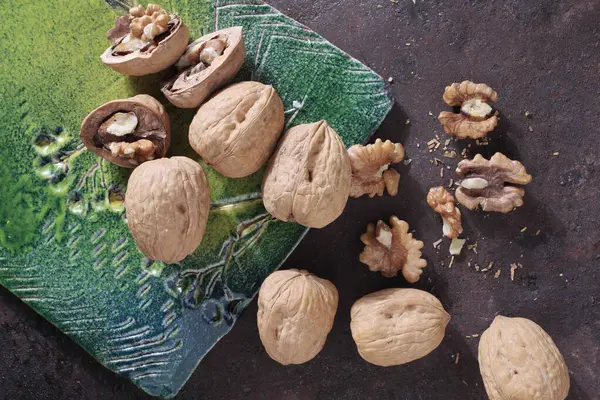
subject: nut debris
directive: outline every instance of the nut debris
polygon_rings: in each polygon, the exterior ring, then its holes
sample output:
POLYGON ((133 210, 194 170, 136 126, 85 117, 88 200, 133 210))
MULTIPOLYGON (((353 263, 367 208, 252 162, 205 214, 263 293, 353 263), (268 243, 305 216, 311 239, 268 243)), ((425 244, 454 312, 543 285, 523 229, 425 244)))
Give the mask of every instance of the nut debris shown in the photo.
POLYGON ((423 247, 423 242, 415 239, 409 231, 409 225, 404 221, 400 220, 393 215, 390 219, 390 226, 381 220, 374 224, 368 224, 366 233, 361 236, 361 241, 366 245, 363 251, 360 255, 360 261, 369 266, 370 271, 380 271, 383 276, 388 277, 395 277, 399 270, 408 282, 413 283, 418 281, 422 273, 422 269, 426 267, 427 263, 421 256, 421 250, 423 247))
POLYGON ((430 188, 430 189, 427 195, 427 202, 432 209, 437 213, 441 215, 443 223, 442 229, 443 235, 449 238, 457 238, 462 233, 461 214, 460 210, 454 205, 454 197, 442 186, 430 188))
POLYGON ((489 161, 479 154, 475 156, 473 160, 461 160, 456 171, 458 175, 465 177, 456 191, 456 197, 459 203, 472 210, 479 206, 485 211, 506 213, 511 211, 515 208, 523 205, 524 189, 506 184, 517 184, 524 185, 531 182, 532 178, 520 162, 511 160, 501 153, 496 153, 489 161))
POLYGON ((397 195, 400 175, 397 171, 388 168, 391 163, 399 163, 405 157, 405 151, 402 145, 398 143, 393 143, 388 140, 384 142, 378 139, 373 144, 363 145, 355 145, 348 149, 352 170, 352 182, 350 192, 350 197, 359 197, 367 193, 370 197, 374 197, 375 195, 382 196, 385 188, 391 196, 397 195))
POLYGON ((451 106, 460 106, 461 113, 456 113, 444 111, 439 114, 438 119, 441 123, 446 133, 453 135, 459 138, 469 138, 476 139, 484 136, 495 128, 498 122, 498 119, 492 108, 488 103, 497 101, 498 97, 497 93, 487 85, 483 84, 477 84, 470 81, 464 81, 460 83, 455 83, 445 88, 443 98, 446 103, 451 106))

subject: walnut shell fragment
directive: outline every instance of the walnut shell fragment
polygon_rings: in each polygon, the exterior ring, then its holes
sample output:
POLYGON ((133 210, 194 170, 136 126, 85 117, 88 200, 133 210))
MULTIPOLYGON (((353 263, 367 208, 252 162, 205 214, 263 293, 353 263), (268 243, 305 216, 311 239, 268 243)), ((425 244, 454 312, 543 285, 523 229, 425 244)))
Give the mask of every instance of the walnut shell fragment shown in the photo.
POLYGON ((422 273, 422 269, 426 267, 427 263, 421 256, 421 250, 423 247, 423 242, 415 239, 409 231, 409 225, 404 221, 400 220, 393 215, 390 219, 390 226, 379 220, 376 226, 373 224, 368 224, 366 232, 360 238, 365 245, 364 251, 360 254, 360 261, 369 266, 370 271, 380 271, 383 276, 388 277, 395 277, 400 269, 404 277, 408 282, 413 283, 418 281, 422 273))
POLYGON ((205 231, 210 207, 210 190, 204 172, 198 163, 186 157, 172 157, 146 162, 134 170, 129 179, 125 199, 125 204, 128 226, 139 250, 152 260, 158 260, 168 263, 178 262, 195 251, 201 241, 205 231))
POLYGON ((438 347, 445 335, 445 330, 450 320, 450 316, 436 297, 422 290, 392 288, 369 294, 356 301, 351 309, 351 333, 361 357, 370 363, 381 366, 401 365, 423 357, 438 347))
POLYGON ((350 189, 351 177, 350 160, 342 139, 329 125, 326 121, 322 120, 311 124, 298 125, 285 132, 269 162, 263 181, 262 188, 263 202, 268 212, 276 218, 283 221, 293 221, 308 227, 321 228, 332 222, 342 213, 347 201, 350 189))
POLYGON ((201 37, 189 44, 175 65, 178 73, 161 88, 162 92, 171 103, 180 108, 195 108, 199 106, 217 89, 223 86, 234 77, 243 64, 245 56, 245 50, 242 32, 242 27, 238 26, 217 31, 201 37))
POLYGON ((458 165, 457 174, 465 178, 461 182, 455 193, 457 200, 463 205, 471 210, 481 205, 482 211, 507 213, 523 205, 524 188, 505 184, 514 184, 525 185, 532 181, 531 175, 527 174, 525 167, 518 161, 511 160, 501 153, 496 153, 489 161, 477 153, 473 160, 462 160, 458 165))
POLYGON ((353 145, 348 151, 351 163, 352 171, 352 183, 350 191, 350 197, 359 197, 367 193, 371 197, 383 195, 384 189, 387 189, 388 193, 393 196, 397 194, 400 175, 397 171, 388 168, 391 163, 398 163, 404 158, 405 152, 403 146, 398 143, 394 144, 389 139, 382 143, 381 139, 377 139, 374 144, 362 145, 353 145))
POLYGON ((189 140, 192 147, 207 163, 224 176, 238 178, 249 175, 257 171, 265 164, 275 148, 284 126, 284 109, 282 101, 272 86, 248 81, 232 85, 221 91, 200 107, 193 119, 189 129, 189 140))
POLYGON ((169 15, 165 10, 154 4, 148 4, 146 10, 140 5, 130 9, 129 14, 115 18, 115 25, 107 34, 107 39, 114 43, 100 56, 103 62, 116 71, 124 75, 135 76, 141 76, 161 71, 175 63, 186 47, 189 39, 189 32, 187 27, 177 15, 169 15))
POLYGON ((443 224, 442 230, 444 236, 452 239, 457 238, 462 232, 461 213, 454 203, 454 198, 444 187, 441 186, 437 187, 431 187, 427 195, 427 203, 434 211, 442 216, 443 224))
POLYGON ((86 147, 103 158, 122 167, 133 168, 146 161, 165 156, 170 144, 170 123, 168 115, 161 104, 151 96, 143 94, 129 98, 111 101, 100 106, 88 114, 81 124, 80 138, 86 147))
POLYGON ((328 334, 332 328, 338 305, 338 291, 330 281, 322 279, 303 270, 292 269, 273 272, 263 283, 258 294, 258 307, 257 322, 260 338, 267 352, 271 358, 283 365, 296 364, 302 364, 312 359, 322 350, 328 334))
POLYGON ((467 80, 460 83, 455 83, 445 88, 443 98, 446 103, 451 106, 461 106, 460 113, 456 113, 444 111, 439 114, 438 118, 446 133, 456 136, 461 139, 468 138, 476 139, 484 136, 495 128, 498 122, 497 116, 488 102, 496 102, 498 99, 498 94, 491 88, 484 84, 478 84, 467 80))
POLYGON ((551 338, 540 326, 528 319, 497 316, 489 327, 481 336, 478 352, 479 365, 485 388, 490 400, 519 400, 531 399, 564 400, 569 393, 570 381, 568 369, 560 352, 551 338))

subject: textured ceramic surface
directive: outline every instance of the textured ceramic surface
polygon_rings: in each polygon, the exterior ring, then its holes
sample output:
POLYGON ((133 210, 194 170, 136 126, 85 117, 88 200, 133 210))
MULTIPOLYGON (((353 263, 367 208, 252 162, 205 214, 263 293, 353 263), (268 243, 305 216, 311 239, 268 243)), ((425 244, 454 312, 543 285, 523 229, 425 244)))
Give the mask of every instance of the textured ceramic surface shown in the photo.
MULTIPOLYGON (((79 124, 88 112, 108 100, 144 93, 155 95, 168 108, 173 128, 173 142, 169 155, 185 155, 198 159, 187 143, 187 128, 196 110, 175 109, 159 94, 161 75, 132 78, 122 77, 101 63, 99 56, 108 45, 104 35, 120 10, 115 1, 91 0, 84 5, 68 1, 10 0, 0 2, 0 11, 7 16, 4 37, 0 42, 0 140, 0 182, 0 283, 65 332, 108 368, 123 375, 154 396, 173 397, 209 349, 228 332, 265 277, 282 263, 306 231, 299 225, 273 221, 265 211, 260 199, 261 172, 240 180, 227 179, 205 167, 211 187, 212 206, 206 235, 198 250, 179 264, 167 265, 146 259, 136 248, 125 223, 123 196, 129 171, 107 163, 83 148, 79 140, 79 124)), ((194 37, 229 26, 243 25, 247 54, 245 66, 236 79, 255 79, 275 86, 284 101, 287 126, 325 119, 341 134, 347 146, 363 141, 377 128, 391 107, 391 98, 381 78, 313 32, 269 6, 257 1, 171 1, 161 5, 180 14, 194 37)))

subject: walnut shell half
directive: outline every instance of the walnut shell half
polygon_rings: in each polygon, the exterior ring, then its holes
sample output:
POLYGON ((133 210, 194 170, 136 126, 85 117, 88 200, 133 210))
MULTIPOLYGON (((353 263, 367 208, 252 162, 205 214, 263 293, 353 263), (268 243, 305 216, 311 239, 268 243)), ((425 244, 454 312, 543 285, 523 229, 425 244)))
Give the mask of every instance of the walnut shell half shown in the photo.
POLYGON ((338 291, 330 281, 322 279, 303 270, 292 269, 273 272, 263 283, 258 294, 258 308, 257 321, 260 338, 269 356, 276 361, 284 365, 304 363, 314 358, 321 350, 332 327, 338 304, 338 291))
POLYGON ((139 250, 151 259, 171 263, 181 261, 198 247, 204 234, 210 208, 210 190, 204 172, 198 163, 186 157, 172 157, 146 162, 134 170, 129 179, 125 199, 126 215, 129 228, 139 250))
POLYGON ((316 123, 299 125, 288 130, 283 136, 274 154, 271 158, 263 180, 262 191, 264 205, 268 212, 276 218, 283 221, 294 221, 308 227, 321 228, 332 222, 342 213, 347 201, 350 189, 351 175, 350 160, 342 139, 326 122, 322 120, 316 123))
MULTIPOLYGON (((131 76, 141 76, 162 71, 176 62, 180 55, 184 52, 189 40, 189 30, 178 15, 170 15, 166 31, 151 39, 143 36, 143 40, 136 35, 137 31, 132 33, 131 26, 136 26, 135 17, 131 14, 116 19, 114 28, 110 30, 107 36, 113 43, 101 56, 101 61, 121 74, 131 76), (119 46, 126 41, 140 41, 140 48, 132 47, 131 51, 123 52, 119 51, 119 46)), ((149 17, 147 14, 144 18, 149 17)))
POLYGON ((201 37, 189 44, 176 65, 180 69, 175 77, 165 84, 161 89, 166 98, 174 105, 181 108, 194 108, 202 104, 209 95, 232 79, 242 66, 245 58, 245 50, 241 26, 221 30, 201 37), (213 41, 224 42, 224 48, 215 53, 216 58, 204 61, 200 58, 196 59, 213 41))
POLYGON ((164 157, 170 145, 170 123, 168 115, 161 104, 151 96, 143 94, 129 98, 111 101, 100 106, 88 114, 81 124, 80 138, 86 147, 105 159, 120 166, 128 168, 134 168, 143 162, 157 158, 164 157))
POLYGON ((556 400, 564 400, 568 395, 570 384, 569 372, 562 355, 551 338, 539 325, 528 319, 497 316, 489 327, 481 336, 478 352, 479 365, 485 388, 490 400, 526 400, 533 399, 556 400))
POLYGON ((207 163, 224 176, 235 178, 247 176, 259 170, 266 162, 272 153, 284 127, 284 110, 282 101, 272 86, 250 81, 234 84, 224 89, 201 106, 193 119, 189 129, 189 140, 192 147, 207 163))
POLYGON ((438 299, 425 291, 414 289, 400 289, 394 288, 379 291, 365 296, 355 302, 351 309, 351 332, 361 357, 370 363, 381 366, 401 365, 423 357, 438 347, 444 337, 446 328, 451 316, 446 312, 438 299))

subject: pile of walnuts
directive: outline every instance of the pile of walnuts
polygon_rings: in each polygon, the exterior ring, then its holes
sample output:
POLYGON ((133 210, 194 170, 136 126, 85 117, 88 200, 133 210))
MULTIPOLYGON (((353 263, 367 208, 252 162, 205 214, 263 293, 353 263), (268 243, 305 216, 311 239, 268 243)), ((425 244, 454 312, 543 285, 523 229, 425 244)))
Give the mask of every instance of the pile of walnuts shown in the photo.
MULTIPOLYGON (((171 75, 160 89, 167 99, 178 108, 199 108, 189 127, 189 143, 206 164, 228 178, 242 178, 267 166, 262 185, 263 204, 270 215, 282 221, 291 221, 313 228, 323 228, 341 215, 349 197, 397 195, 400 174, 389 165, 399 163, 406 154, 401 144, 377 139, 373 144, 346 147, 339 134, 324 120, 292 127, 284 133, 284 104, 273 86, 248 81, 226 86, 241 68, 245 57, 242 27, 233 27, 205 35, 190 43, 188 29, 179 16, 170 14, 157 5, 133 7, 128 14, 117 18, 107 37, 113 44, 100 56, 104 63, 123 75, 146 75, 170 68, 171 75)), ((129 98, 110 101, 93 110, 82 122, 81 139, 88 149, 118 166, 135 169, 129 179, 125 202, 128 226, 139 250, 149 258, 170 263, 179 262, 196 250, 203 238, 210 209, 210 187, 200 163, 185 157, 165 158, 171 142, 170 119, 161 103, 147 94, 129 98)), ((308 362, 320 352, 333 325, 338 303, 338 291, 332 283, 303 270, 276 271, 263 282, 258 295, 258 331, 268 355, 283 365, 308 362)), ((378 366, 400 365, 424 357, 440 345, 450 318, 439 300, 429 293, 414 289, 386 289, 357 299, 351 310, 351 333, 361 357, 378 366)), ((487 392, 492 399, 506 399, 526 393, 527 398, 564 399, 569 389, 569 377, 563 358, 549 336, 536 324, 526 319, 498 317, 480 339, 479 360, 487 392)), ((470 210, 479 206, 485 211, 507 212, 523 204, 524 189, 512 185, 526 185, 531 179, 521 164, 498 153, 488 161, 479 155, 472 160, 461 160, 457 172, 464 178, 455 194, 459 202, 470 210)), ((365 246, 359 260, 388 278, 401 273, 410 284, 418 281, 426 264, 421 252, 424 243, 414 238, 407 223, 391 215, 389 225, 382 220, 370 225, 360 239, 365 246)), ((481 138, 498 124, 497 114, 488 103, 497 101, 498 94, 486 85, 467 81, 447 87, 443 97, 448 105, 460 107, 460 113, 444 112, 438 116, 446 132, 459 138, 481 138)), ((456 239, 462 233, 461 214, 450 193, 441 187, 430 189, 426 202, 442 216, 444 236, 456 239)))

